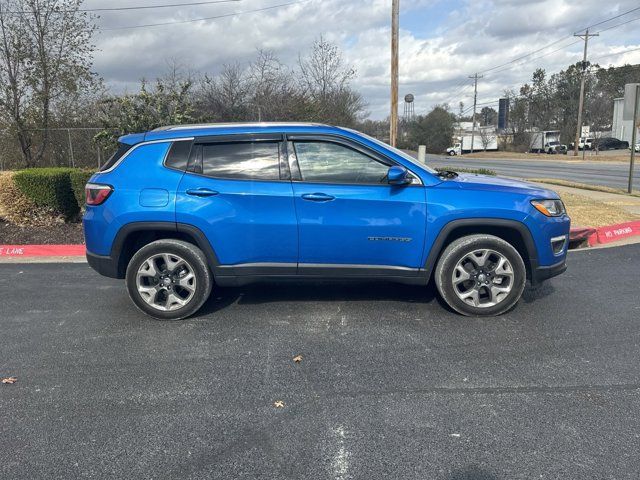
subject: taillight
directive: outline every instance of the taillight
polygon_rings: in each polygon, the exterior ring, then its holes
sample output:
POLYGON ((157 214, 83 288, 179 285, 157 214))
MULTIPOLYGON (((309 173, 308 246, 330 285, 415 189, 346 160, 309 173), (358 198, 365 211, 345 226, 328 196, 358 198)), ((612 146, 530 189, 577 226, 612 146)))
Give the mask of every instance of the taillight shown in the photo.
POLYGON ((113 187, 109 185, 87 183, 85 187, 86 205, 96 206, 104 203, 113 191, 113 187))

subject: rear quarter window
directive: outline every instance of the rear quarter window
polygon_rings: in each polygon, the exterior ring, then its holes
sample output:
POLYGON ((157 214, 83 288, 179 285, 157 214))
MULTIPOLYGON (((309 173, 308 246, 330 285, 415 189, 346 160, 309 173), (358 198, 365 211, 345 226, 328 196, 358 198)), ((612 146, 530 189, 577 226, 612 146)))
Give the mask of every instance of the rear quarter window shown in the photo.
POLYGON ((115 165, 134 145, 123 144, 125 143, 119 143, 116 151, 112 155, 105 163, 100 169, 101 172, 107 170, 115 165))
POLYGON ((177 141, 172 144, 165 160, 165 166, 171 168, 183 171, 187 169, 192 145, 192 141, 177 141))

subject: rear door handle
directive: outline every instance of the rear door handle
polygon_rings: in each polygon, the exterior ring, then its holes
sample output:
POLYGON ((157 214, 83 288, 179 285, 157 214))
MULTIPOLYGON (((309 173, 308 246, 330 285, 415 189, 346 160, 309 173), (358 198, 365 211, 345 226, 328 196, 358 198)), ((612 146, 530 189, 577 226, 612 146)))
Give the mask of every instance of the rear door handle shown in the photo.
POLYGON ((206 188, 199 188, 195 189, 189 189, 185 191, 188 195, 200 197, 208 197, 217 195, 220 193, 217 191, 206 188))
POLYGON ((302 197, 303 199, 316 202, 326 202, 331 201, 335 199, 335 197, 327 194, 321 193, 312 193, 310 194, 303 194, 302 197))

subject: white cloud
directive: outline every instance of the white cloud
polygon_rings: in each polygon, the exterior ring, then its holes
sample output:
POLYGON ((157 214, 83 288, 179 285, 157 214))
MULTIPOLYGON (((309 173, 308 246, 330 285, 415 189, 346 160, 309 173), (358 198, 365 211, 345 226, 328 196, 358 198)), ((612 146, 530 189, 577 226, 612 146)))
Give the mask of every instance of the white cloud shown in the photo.
MULTIPOLYGON (((168 59, 175 59, 194 72, 215 73, 223 63, 248 62, 253 59, 257 48, 273 49, 286 64, 294 65, 299 52, 307 50, 316 37, 322 35, 341 46, 348 61, 357 67, 358 77, 354 84, 364 95, 374 119, 387 116, 389 88, 390 0, 312 0, 305 3, 229 18, 167 26, 125 30, 105 30, 96 35, 97 51, 94 68, 114 90, 133 89, 140 77, 153 78, 166 70, 168 59)), ((485 70, 542 47, 559 38, 568 37, 577 29, 637 7, 637 0, 618 0, 603 6, 601 0, 550 0, 530 1, 508 0, 464 0, 449 2, 445 0, 401 0, 400 78, 401 95, 411 92, 416 96, 416 111, 423 112, 440 102, 470 102, 469 73, 485 70), (430 20, 432 35, 425 38, 411 20, 413 16, 430 20)), ((506 88, 516 87, 529 79, 532 71, 539 66, 553 73, 581 59, 581 44, 535 59, 575 40, 568 39, 527 59, 486 74, 479 84, 479 100, 496 100, 506 88)), ((245 0, 230 4, 104 13, 97 23, 105 28, 183 20, 255 9, 286 2, 288 0, 245 0)), ((590 55, 594 58, 636 47, 640 44, 640 20, 602 33, 590 43, 590 55)), ((628 54, 603 58, 602 64, 640 63, 640 50, 628 54)), ((599 30, 640 16, 640 10, 595 28, 599 30)), ((133 2, 122 0, 111 0, 108 6, 130 6, 133 2)), ((85 8, 105 6, 101 0, 87 0, 85 8)), ((136 5, 157 4, 160 0, 135 0, 136 5)))

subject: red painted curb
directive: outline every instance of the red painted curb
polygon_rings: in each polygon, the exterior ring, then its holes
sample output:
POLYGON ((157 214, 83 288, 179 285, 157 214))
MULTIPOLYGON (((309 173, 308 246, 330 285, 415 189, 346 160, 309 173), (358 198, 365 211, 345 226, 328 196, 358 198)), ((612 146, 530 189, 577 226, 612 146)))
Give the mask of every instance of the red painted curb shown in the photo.
POLYGON ((85 245, 0 245, 0 257, 27 257, 50 256, 84 256, 86 252, 85 245))
POLYGON ((589 236, 588 241, 589 245, 592 246, 598 244, 605 244, 617 241, 634 236, 640 235, 640 221, 635 221, 633 222, 629 222, 601 227, 597 228, 595 232, 589 236))

